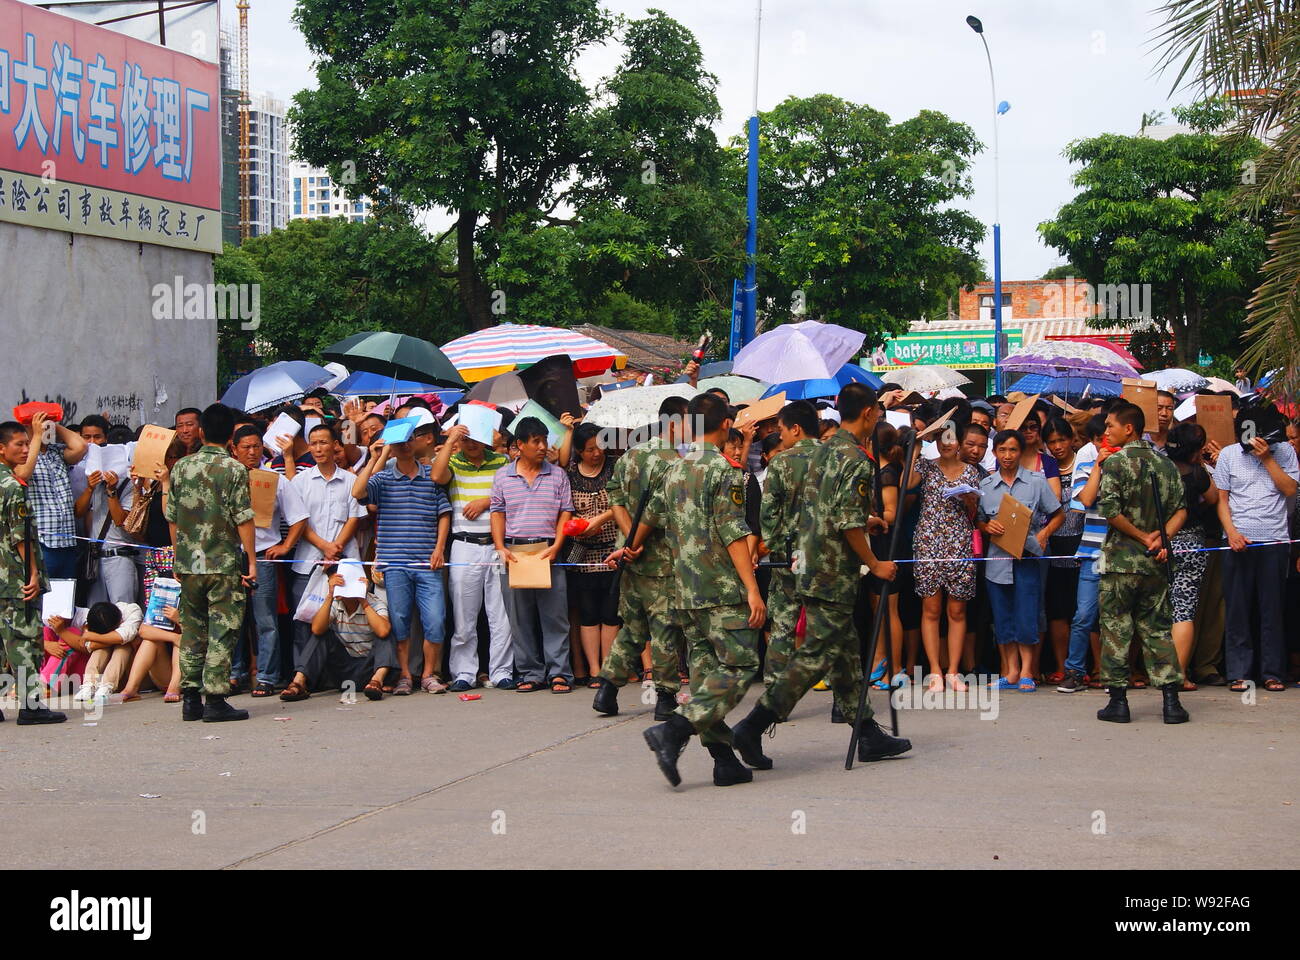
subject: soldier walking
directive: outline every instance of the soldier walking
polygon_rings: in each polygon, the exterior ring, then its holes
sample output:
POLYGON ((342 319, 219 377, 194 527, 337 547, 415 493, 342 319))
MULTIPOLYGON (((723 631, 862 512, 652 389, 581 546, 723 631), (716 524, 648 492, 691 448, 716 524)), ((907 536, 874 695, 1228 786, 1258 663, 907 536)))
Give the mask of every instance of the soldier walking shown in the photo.
POLYGON ((757 641, 766 613, 751 559, 742 476, 721 452, 733 420, 727 404, 715 394, 700 394, 691 400, 688 409, 696 438, 683 458, 670 465, 661 488, 654 491, 631 546, 640 548, 652 528, 665 530, 674 565, 672 606, 687 638, 691 696, 666 721, 643 732, 665 778, 675 787, 681 782, 676 760, 695 732, 714 760, 713 784, 723 786, 752 781, 752 772, 738 762, 731 746, 731 732, 723 717, 740 702, 758 672, 757 641))
POLYGON ((40 663, 44 653, 41 644, 42 625, 37 608, 40 595, 49 590, 42 553, 32 530, 32 522, 28 511, 25 486, 13 473, 14 467, 27 461, 31 443, 26 428, 14 421, 0 423, 0 635, 15 681, 15 690, 19 704, 18 725, 59 723, 67 720, 64 713, 49 710, 40 700, 40 663))
MULTIPOLYGON (((669 604, 674 560, 664 536, 658 529, 648 536, 639 552, 627 551, 627 562, 620 582, 619 613, 623 623, 597 677, 600 684, 593 701, 593 709, 604 715, 617 715, 617 691, 640 672, 642 652, 649 641, 653 680, 656 692, 655 720, 666 721, 675 709, 680 688, 679 669, 685 644, 680 626, 675 621, 669 604)), ((630 448, 617 462, 607 486, 615 521, 626 538, 635 519, 633 514, 648 491, 661 489, 668 469, 679 457, 675 446, 682 441, 688 402, 683 397, 668 397, 659 406, 660 435, 630 448)), ((616 561, 625 553, 622 547, 609 556, 609 561, 616 561)))
MULTIPOLYGON (((881 410, 874 390, 856 382, 845 386, 837 400, 842 426, 819 445, 806 472, 798 521, 798 554, 795 587, 806 613, 806 639, 749 714, 734 729, 734 743, 743 760, 753 768, 770 769, 773 762, 761 752, 761 735, 770 725, 786 720, 796 703, 824 676, 828 676, 839 712, 851 723, 856 721, 863 677, 858 635, 852 618, 861 565, 865 563, 872 575, 892 581, 898 565, 875 558, 866 534, 873 489, 873 464, 862 445, 872 435, 881 410)), ((858 759, 871 762, 911 750, 911 741, 886 734, 874 720, 869 700, 864 700, 858 759)))
POLYGON ((242 627, 247 590, 256 587, 255 529, 247 471, 226 449, 235 428, 231 409, 215 403, 204 410, 201 419, 203 444, 199 451, 179 461, 171 472, 171 491, 164 504, 164 517, 173 525, 175 548, 174 569, 181 583, 180 616, 180 660, 183 703, 182 720, 212 722, 248 720, 249 712, 228 706, 232 652, 242 627))
POLYGON ((1126 693, 1130 674, 1128 653, 1133 640, 1141 640, 1151 682, 1162 690, 1164 723, 1185 723, 1190 717, 1179 701, 1179 691, 1184 680, 1171 636, 1172 615, 1167 565, 1172 559, 1164 548, 1160 527, 1163 521, 1165 536, 1172 537, 1186 521, 1183 487, 1177 467, 1142 440, 1146 420, 1140 407, 1126 403, 1113 408, 1106 418, 1106 444, 1119 452, 1100 451, 1097 462, 1103 471, 1096 507, 1098 513, 1110 522, 1098 561, 1101 646, 1100 679, 1111 699, 1097 714, 1099 720, 1121 723, 1131 722, 1126 693), (1152 484, 1154 478, 1165 514, 1161 518, 1152 484))

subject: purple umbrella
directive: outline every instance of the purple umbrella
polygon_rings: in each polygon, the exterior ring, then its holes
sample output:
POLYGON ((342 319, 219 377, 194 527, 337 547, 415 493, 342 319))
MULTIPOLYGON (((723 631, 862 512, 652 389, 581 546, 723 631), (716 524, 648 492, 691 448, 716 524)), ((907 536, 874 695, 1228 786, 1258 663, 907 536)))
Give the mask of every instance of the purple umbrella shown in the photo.
POLYGON ((1063 376, 1115 380, 1140 377, 1138 372, 1112 351, 1094 344, 1074 341, 1049 341, 1045 340, 1022 347, 1011 353, 1002 361, 1001 366, 1004 371, 1059 377, 1063 376))

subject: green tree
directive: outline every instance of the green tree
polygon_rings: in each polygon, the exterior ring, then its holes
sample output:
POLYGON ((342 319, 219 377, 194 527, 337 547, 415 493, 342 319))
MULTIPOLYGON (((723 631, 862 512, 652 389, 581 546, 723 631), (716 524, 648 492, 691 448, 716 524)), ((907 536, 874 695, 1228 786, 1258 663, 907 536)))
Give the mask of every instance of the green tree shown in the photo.
MULTIPOLYGON (((1237 347, 1246 304, 1266 252, 1267 224, 1242 216, 1231 202, 1244 164, 1259 152, 1257 141, 1223 142, 1213 131, 1227 119, 1228 111, 1220 105, 1201 104, 1173 109, 1176 117, 1193 131, 1159 140, 1143 136, 1107 134, 1070 143, 1064 155, 1082 166, 1072 179, 1081 192, 1059 210, 1056 219, 1039 224, 1040 235, 1078 267, 1090 284, 1135 291, 1150 317, 1137 316, 1130 297, 1127 316, 1108 316, 1097 322, 1146 328, 1155 323, 1154 344, 1172 338, 1178 367, 1196 363, 1200 351, 1234 352, 1237 347)), ((1109 303, 1121 305, 1117 295, 1109 303)))
POLYGON ((319 360, 321 348, 355 332, 379 329, 411 334, 439 344, 459 334, 454 291, 443 275, 446 265, 428 234, 391 210, 379 217, 357 224, 342 218, 291 221, 287 228, 249 239, 237 248, 230 246, 216 260, 214 272, 219 282, 251 278, 261 284, 261 323, 255 334, 256 362, 248 363, 248 336, 237 324, 222 323, 219 333, 223 370, 248 369, 269 362, 288 359, 319 360))
MULTIPOLYGON (((217 322, 217 369, 218 385, 223 389, 240 376, 263 365, 256 352, 256 331, 243 330, 239 319, 225 317, 217 322)), ((214 283, 220 285, 232 284, 253 286, 258 285, 260 310, 260 293, 263 277, 256 260, 238 246, 226 243, 222 254, 214 258, 214 283)))
MULTIPOLYGON (((945 311, 952 290, 977 281, 982 270, 974 248, 983 235, 983 226, 966 212, 951 207, 953 200, 970 195, 969 159, 981 146, 969 127, 930 110, 895 125, 879 111, 825 94, 807 98, 790 98, 760 116, 759 243, 758 283, 761 298, 770 303, 766 327, 813 317, 867 332, 868 346, 906 331, 913 320, 945 311)), ((746 143, 738 136, 730 145, 731 177, 742 196, 746 143)))
POLYGON ((1300 178, 1300 74, 1295 67, 1300 57, 1300 10, 1294 2, 1240 0, 1166 0, 1166 25, 1161 37, 1161 67, 1176 70, 1175 89, 1186 79, 1203 97, 1232 97, 1227 137, 1234 145, 1251 144, 1257 136, 1267 143, 1256 158, 1239 168, 1236 197, 1245 214, 1270 222, 1269 253, 1247 308, 1248 346, 1241 360, 1256 373, 1280 367, 1291 390, 1300 389, 1300 205, 1296 201, 1296 185, 1300 178))

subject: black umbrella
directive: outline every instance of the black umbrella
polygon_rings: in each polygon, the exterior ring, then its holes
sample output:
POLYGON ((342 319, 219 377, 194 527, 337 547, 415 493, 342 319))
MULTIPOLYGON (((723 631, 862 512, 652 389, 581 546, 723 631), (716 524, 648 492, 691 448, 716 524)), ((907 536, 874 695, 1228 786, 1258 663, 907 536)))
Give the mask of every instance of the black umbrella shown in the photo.
POLYGON ((348 337, 324 349, 321 356, 328 361, 338 361, 353 371, 363 371, 459 389, 468 389, 468 385, 446 356, 432 343, 412 336, 387 332, 362 332, 348 337))

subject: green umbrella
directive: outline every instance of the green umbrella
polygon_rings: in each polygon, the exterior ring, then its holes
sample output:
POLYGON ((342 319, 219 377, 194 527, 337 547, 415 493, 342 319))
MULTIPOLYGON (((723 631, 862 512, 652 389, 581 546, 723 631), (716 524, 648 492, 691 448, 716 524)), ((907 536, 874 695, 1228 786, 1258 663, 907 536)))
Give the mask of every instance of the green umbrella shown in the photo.
POLYGON ((387 332, 362 332, 348 337, 323 349, 322 356, 325 361, 338 361, 353 371, 363 371, 452 388, 467 389, 468 385, 442 351, 432 343, 412 336, 387 332))

